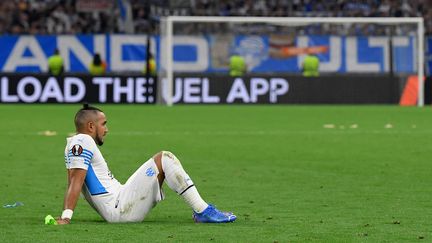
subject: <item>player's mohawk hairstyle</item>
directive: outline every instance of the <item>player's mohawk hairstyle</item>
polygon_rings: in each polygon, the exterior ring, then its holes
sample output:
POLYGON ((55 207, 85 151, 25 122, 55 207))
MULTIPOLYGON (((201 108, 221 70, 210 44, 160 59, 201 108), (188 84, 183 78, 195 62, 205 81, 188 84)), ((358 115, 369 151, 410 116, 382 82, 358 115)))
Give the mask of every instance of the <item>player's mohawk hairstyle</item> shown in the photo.
POLYGON ((89 116, 96 114, 98 112, 103 112, 102 110, 96 107, 92 106, 91 107, 88 103, 84 103, 82 108, 76 113, 74 121, 76 129, 79 129, 83 127, 85 123, 89 116))
POLYGON ((92 106, 91 106, 87 103, 83 103, 83 107, 79 110, 82 111, 89 110, 93 110, 103 112, 103 111, 96 107, 92 106))

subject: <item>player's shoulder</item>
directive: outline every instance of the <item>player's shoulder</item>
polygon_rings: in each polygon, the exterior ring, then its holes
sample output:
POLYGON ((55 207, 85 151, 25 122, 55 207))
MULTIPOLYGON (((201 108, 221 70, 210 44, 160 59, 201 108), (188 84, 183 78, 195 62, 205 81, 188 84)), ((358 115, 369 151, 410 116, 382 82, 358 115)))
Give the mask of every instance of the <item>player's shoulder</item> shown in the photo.
POLYGON ((95 142, 91 136, 87 134, 83 134, 79 133, 81 134, 77 134, 69 138, 68 141, 70 138, 70 142, 69 143, 73 145, 74 144, 91 145, 96 145, 95 142))

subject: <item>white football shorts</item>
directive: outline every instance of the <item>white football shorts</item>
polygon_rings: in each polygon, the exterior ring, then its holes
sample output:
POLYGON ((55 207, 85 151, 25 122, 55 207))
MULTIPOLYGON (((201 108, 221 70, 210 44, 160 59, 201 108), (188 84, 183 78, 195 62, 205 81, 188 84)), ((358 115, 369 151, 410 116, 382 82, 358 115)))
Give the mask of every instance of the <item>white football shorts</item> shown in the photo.
POLYGON ((127 181, 121 188, 117 196, 112 214, 109 221, 113 223, 120 222, 142 222, 146 216, 153 207, 164 198, 163 192, 159 185, 157 177, 159 173, 158 169, 152 157, 140 167, 127 181))

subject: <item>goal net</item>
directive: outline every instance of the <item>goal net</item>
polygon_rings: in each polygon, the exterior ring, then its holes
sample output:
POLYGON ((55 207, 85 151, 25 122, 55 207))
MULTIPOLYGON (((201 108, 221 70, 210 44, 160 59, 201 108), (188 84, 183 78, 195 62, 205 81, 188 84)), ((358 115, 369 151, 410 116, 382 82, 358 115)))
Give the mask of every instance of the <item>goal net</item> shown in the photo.
MULTIPOLYGON (((421 81, 424 76, 424 30, 422 18, 366 18, 324 17, 306 18, 298 17, 230 17, 190 16, 169 16, 160 21, 160 62, 159 77, 161 86, 158 101, 169 105, 181 103, 181 96, 191 97, 190 102, 182 100, 186 103, 199 103, 207 97, 211 101, 212 96, 216 101, 220 98, 209 95, 208 83, 204 82, 206 77, 220 77, 216 79, 234 79, 230 75, 230 58, 234 55, 241 56, 245 63, 245 75, 249 77, 259 77, 304 76, 304 62, 306 56, 313 55, 319 58, 319 80, 333 80, 337 77, 350 81, 366 76, 387 77, 405 77, 414 75, 421 81), (177 87, 175 80, 190 76, 202 78, 177 87), (186 86, 193 91, 185 93, 186 86), (200 97, 192 96, 199 93, 200 97)), ((259 93, 243 99, 248 102, 259 99, 259 95, 265 88, 268 90, 280 88, 281 84, 261 84, 257 81, 257 90, 249 92, 259 93)), ((423 106, 424 83, 419 81, 417 105, 423 106)), ((380 90, 369 78, 363 78, 365 87, 364 92, 375 89, 380 90)), ((273 102, 272 92, 268 101, 273 102)), ((354 101, 362 98, 348 99, 354 101)), ((229 101, 236 100, 225 97, 229 101)), ((313 103, 314 99, 308 100, 313 103)))

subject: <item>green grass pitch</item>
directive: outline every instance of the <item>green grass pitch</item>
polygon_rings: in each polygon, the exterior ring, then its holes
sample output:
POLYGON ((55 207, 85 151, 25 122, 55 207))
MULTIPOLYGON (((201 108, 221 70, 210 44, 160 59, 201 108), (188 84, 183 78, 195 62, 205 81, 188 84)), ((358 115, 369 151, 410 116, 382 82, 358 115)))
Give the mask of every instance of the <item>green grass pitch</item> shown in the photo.
POLYGON ((192 178, 204 199, 215 204, 221 209, 235 212, 238 217, 236 223, 219 225, 195 224, 191 219, 191 210, 165 185, 166 199, 154 208, 143 223, 123 224, 109 224, 104 222, 83 199, 79 200, 71 226, 44 226, 43 221, 46 214, 57 216, 61 213, 66 182, 63 152, 67 135, 74 131, 73 118, 80 105, 0 105, 0 111, 0 201, 2 205, 20 201, 25 205, 15 208, 0 208, 0 242, 42 242, 53 241, 108 242, 322 242, 411 242, 432 240, 432 178, 431 174, 432 122, 432 108, 384 106, 179 106, 101 105, 108 118, 109 133, 101 149, 115 176, 122 184, 147 159, 160 150, 169 150, 177 155, 192 178), (39 133, 46 130, 55 131, 56 136, 44 136, 39 133))

